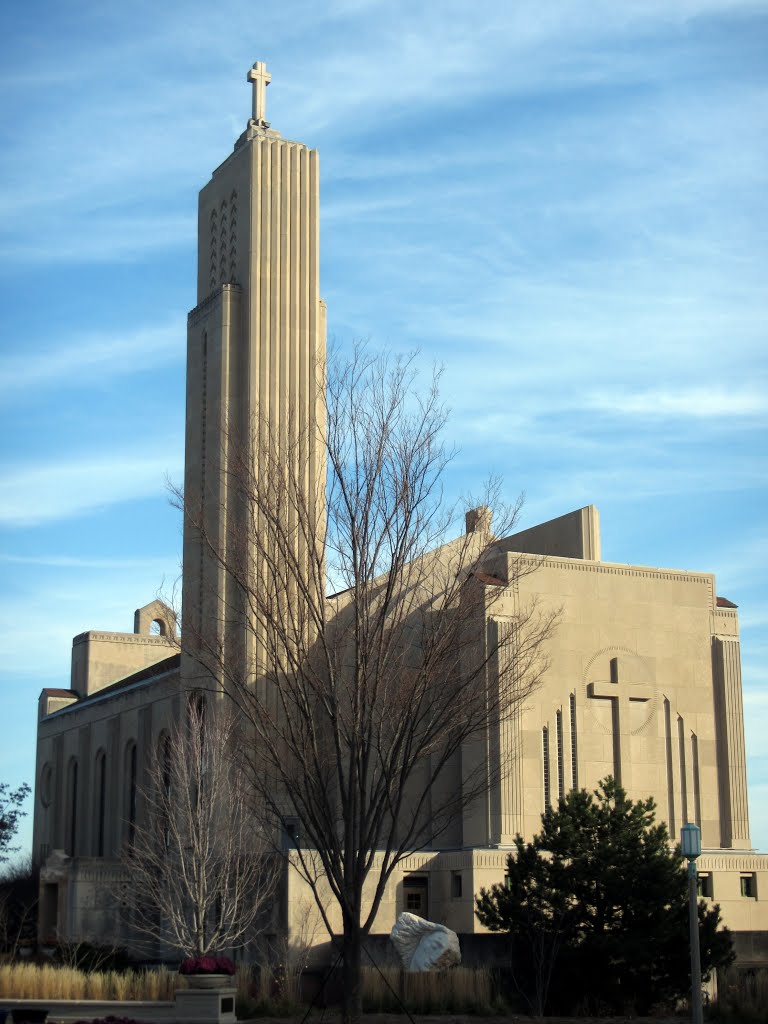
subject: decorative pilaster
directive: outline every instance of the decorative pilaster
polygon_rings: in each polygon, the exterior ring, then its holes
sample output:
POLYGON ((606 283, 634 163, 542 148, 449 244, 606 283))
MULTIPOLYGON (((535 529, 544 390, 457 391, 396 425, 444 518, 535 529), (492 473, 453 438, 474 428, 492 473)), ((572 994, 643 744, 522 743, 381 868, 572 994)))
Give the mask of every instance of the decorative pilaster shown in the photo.
POLYGON ((750 848, 741 673, 739 640, 714 636, 712 643, 712 655, 718 770, 718 780, 720 801, 721 843, 723 847, 750 848))

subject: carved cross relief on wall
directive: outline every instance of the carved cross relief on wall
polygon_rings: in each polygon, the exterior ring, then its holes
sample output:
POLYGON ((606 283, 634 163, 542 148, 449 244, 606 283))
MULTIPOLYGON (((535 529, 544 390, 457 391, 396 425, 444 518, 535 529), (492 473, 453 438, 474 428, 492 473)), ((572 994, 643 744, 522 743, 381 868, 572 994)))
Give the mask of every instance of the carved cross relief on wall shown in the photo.
POLYGON ((632 763, 631 736, 642 730, 649 722, 655 710, 656 689, 653 670, 646 660, 628 652, 609 658, 609 679, 594 679, 587 684, 587 697, 602 701, 610 701, 612 707, 614 759, 614 776, 628 793, 632 788, 632 763), (647 713, 638 715, 635 709, 640 705, 647 713))

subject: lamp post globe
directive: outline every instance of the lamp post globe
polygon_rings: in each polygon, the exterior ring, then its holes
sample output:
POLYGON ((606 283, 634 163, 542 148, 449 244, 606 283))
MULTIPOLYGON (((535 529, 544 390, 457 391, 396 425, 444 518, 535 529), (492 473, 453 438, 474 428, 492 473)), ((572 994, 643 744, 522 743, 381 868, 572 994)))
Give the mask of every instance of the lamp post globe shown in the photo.
POLYGON ((681 846, 683 856, 691 862, 698 858, 701 853, 701 830, 699 826, 692 823, 688 823, 681 828, 681 846))

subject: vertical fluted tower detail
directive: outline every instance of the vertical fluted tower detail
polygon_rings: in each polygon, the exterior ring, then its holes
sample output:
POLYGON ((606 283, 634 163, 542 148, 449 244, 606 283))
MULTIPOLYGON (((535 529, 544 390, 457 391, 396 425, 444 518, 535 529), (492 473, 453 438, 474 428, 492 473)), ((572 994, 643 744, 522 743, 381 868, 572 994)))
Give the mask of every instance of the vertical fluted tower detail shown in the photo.
MULTIPOLYGON (((523 831, 523 811, 522 708, 515 706, 508 717, 499 723, 498 759, 500 766, 498 785, 498 808, 492 808, 492 841, 508 844, 513 843, 515 835, 523 831)), ((497 617, 489 627, 497 631, 493 641, 496 645, 499 677, 504 679, 512 671, 514 623, 497 617)))
POLYGON ((721 841, 722 847, 746 848, 750 847, 742 689, 740 658, 740 645, 738 639, 715 636, 713 640, 712 655, 717 734, 719 790, 720 800, 721 841))
MULTIPOLYGON (((214 173, 199 195, 198 305, 189 315, 188 332, 183 627, 188 642, 196 634, 245 664, 257 665, 259 654, 253 632, 242 630, 243 600, 221 563, 242 561, 248 530, 253 541, 254 522, 243 507, 232 469, 235 446, 239 461, 246 446, 256 474, 264 473, 270 458, 290 463, 290 472, 310 496, 324 493, 325 465, 321 440, 323 406, 320 389, 325 367, 325 308, 319 293, 319 153, 300 143, 282 139, 264 119, 264 91, 270 79, 263 64, 256 64, 248 76, 254 87, 254 114, 230 157, 214 173), (222 559, 211 557, 201 533, 221 550, 222 559)), ((183 673, 189 682, 200 669, 183 651, 183 673)), ((299 535, 296 544, 307 544, 299 535)))

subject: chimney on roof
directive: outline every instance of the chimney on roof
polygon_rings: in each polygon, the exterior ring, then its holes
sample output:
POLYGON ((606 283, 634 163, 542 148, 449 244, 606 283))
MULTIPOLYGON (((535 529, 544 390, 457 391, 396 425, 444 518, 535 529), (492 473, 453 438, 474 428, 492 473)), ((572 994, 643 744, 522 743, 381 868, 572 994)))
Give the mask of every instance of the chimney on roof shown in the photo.
POLYGON ((476 532, 487 534, 491 533, 492 513, 491 509, 486 506, 481 506, 467 511, 465 516, 466 532, 468 534, 476 532))

